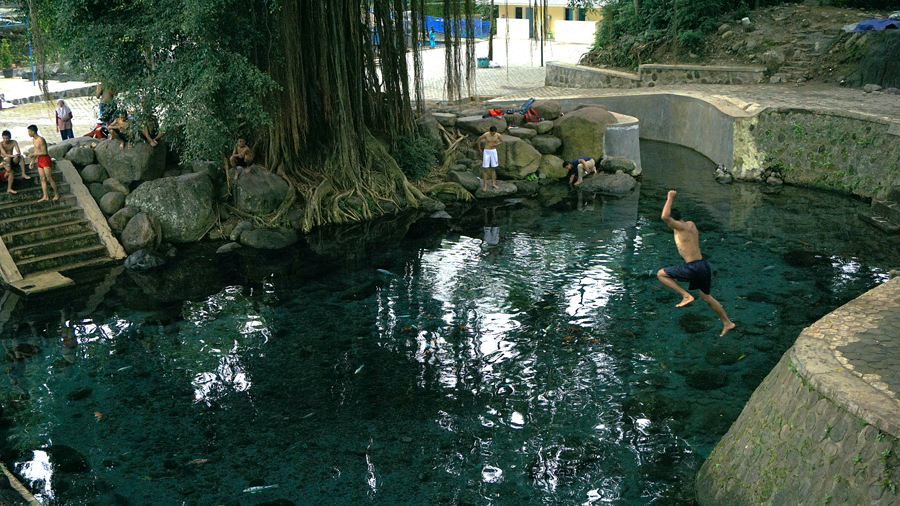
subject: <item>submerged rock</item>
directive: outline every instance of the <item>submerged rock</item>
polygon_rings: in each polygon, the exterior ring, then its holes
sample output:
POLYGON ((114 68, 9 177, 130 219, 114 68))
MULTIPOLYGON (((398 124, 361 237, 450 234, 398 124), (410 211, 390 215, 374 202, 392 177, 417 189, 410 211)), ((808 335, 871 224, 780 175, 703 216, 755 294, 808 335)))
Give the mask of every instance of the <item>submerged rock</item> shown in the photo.
POLYGON ((712 328, 713 318, 709 316, 695 313, 684 313, 679 319, 679 326, 686 332, 690 334, 695 334, 705 332, 712 328))
POLYGON ((83 455, 73 448, 69 446, 58 444, 54 444, 44 449, 50 458, 51 465, 59 472, 68 473, 76 473, 87 472, 89 468, 87 461, 83 455))
POLYGON ((66 395, 66 399, 72 401, 79 401, 84 399, 91 395, 93 391, 91 387, 83 387, 81 388, 77 388, 73 390, 66 395))
POLYGON ((240 243, 234 242, 230 242, 220 247, 216 250, 216 254, 225 254, 230 253, 242 247, 240 243))
POLYGON ((783 258, 786 264, 792 267, 811 267, 831 263, 828 257, 822 253, 813 251, 803 250, 791 250, 784 254, 783 258))
POLYGON ((728 381, 728 374, 720 369, 714 368, 704 368, 691 373, 686 377, 686 383, 691 387, 700 390, 714 390, 724 387, 728 381))
POLYGON ((240 244, 259 249, 270 249, 272 250, 285 248, 296 243, 299 239, 297 232, 293 229, 285 227, 279 227, 275 228, 256 228, 244 231, 240 236, 240 244))
POLYGON ((135 270, 139 271, 152 269, 164 265, 165 261, 163 258, 149 250, 145 249, 141 249, 128 256, 124 262, 125 267, 130 270, 135 270))

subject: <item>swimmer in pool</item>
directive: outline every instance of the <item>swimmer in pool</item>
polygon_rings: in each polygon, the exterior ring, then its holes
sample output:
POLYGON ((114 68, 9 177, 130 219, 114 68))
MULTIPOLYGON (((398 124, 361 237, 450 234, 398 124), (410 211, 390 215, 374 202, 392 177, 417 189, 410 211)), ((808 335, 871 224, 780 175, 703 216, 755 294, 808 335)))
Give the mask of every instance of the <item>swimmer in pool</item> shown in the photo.
POLYGON ((673 230, 675 242, 679 253, 685 261, 683 265, 663 268, 658 271, 657 276, 662 283, 682 296, 682 300, 675 307, 683 307, 694 301, 694 297, 686 290, 679 285, 678 281, 689 282, 689 290, 699 289, 699 297, 712 308, 723 322, 722 337, 736 325, 731 321, 720 303, 710 295, 711 281, 711 271, 708 263, 701 255, 699 244, 699 233, 693 221, 683 221, 681 214, 677 209, 673 209, 672 205, 677 194, 676 190, 670 190, 661 217, 673 230))

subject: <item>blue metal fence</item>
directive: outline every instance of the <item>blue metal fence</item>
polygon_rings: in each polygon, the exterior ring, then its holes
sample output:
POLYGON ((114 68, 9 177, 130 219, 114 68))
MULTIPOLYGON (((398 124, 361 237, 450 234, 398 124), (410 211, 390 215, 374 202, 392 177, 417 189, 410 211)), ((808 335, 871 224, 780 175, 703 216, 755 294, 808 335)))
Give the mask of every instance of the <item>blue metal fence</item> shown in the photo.
MULTIPOLYGON (((449 23, 445 22, 444 18, 432 16, 425 16, 425 30, 427 34, 432 27, 437 33, 444 34, 446 29, 458 29, 458 34, 465 36, 467 28, 467 21, 464 19, 453 20, 449 23), (452 23, 459 23, 459 27, 454 27, 452 23)), ((490 32, 490 21, 486 20, 472 20, 474 27, 474 33, 476 38, 485 38, 489 36, 490 32)))

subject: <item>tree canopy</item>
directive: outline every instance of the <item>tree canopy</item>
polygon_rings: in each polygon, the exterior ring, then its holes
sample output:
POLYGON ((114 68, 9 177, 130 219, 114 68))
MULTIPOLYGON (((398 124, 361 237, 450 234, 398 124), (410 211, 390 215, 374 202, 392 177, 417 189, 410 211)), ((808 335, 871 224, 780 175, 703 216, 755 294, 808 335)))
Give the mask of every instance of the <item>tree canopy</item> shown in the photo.
MULTIPOLYGON (((421 68, 417 42, 428 39, 423 29, 426 0, 22 0, 28 3, 43 2, 37 14, 53 23, 42 35, 57 42, 63 58, 106 86, 114 87, 139 126, 156 113, 167 130, 178 129, 171 138, 184 160, 221 159, 240 135, 256 145, 270 170, 280 170, 298 190, 308 212, 303 227, 371 216, 383 212, 386 205, 414 206, 421 197, 386 154, 392 143, 416 136, 412 99, 422 107, 421 73, 407 68, 407 55, 411 50, 415 68, 421 68), (346 206, 351 196, 360 205, 346 206)), ((451 29, 447 35, 448 92, 457 97, 474 68, 471 34, 451 29)), ((442 15, 448 19, 469 19, 476 14, 475 0, 442 0, 442 15)))

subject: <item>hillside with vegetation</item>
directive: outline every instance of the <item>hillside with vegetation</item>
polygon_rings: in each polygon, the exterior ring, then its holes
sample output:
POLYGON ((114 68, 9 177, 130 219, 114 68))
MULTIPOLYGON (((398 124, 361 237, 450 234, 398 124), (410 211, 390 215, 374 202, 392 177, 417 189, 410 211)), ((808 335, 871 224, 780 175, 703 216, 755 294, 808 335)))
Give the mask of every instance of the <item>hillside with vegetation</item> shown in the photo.
POLYGON ((900 51, 900 34, 897 30, 862 34, 843 31, 843 27, 871 18, 887 18, 894 10, 885 1, 845 3, 821 1, 789 2, 759 2, 760 8, 750 10, 744 2, 712 1, 673 2, 644 1, 635 15, 638 0, 621 0, 602 7, 605 21, 594 45, 581 64, 630 71, 645 63, 754 66, 767 67, 771 83, 831 83, 855 86, 872 83, 887 87, 900 87, 900 65, 895 64, 900 51))

